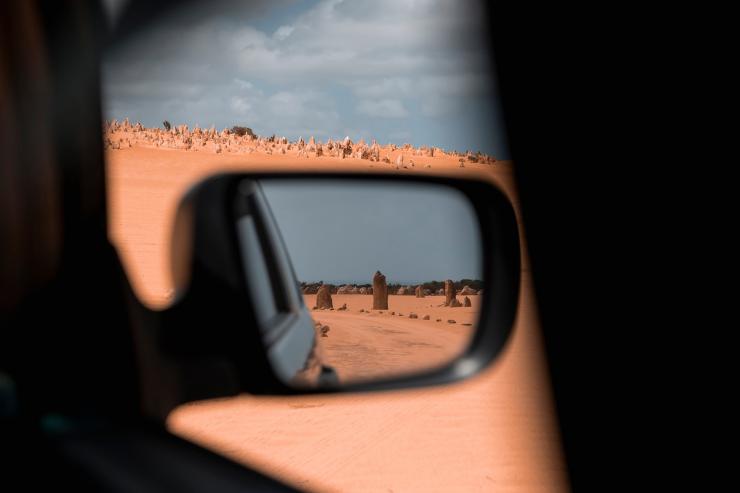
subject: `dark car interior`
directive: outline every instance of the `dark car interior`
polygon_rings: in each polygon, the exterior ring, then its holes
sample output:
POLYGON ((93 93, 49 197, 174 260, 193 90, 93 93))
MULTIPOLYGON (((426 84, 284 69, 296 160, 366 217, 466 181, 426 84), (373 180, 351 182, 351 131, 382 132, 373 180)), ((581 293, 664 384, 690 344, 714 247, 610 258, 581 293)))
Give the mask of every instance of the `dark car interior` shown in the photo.
MULTIPOLYGON (((134 329, 157 321, 139 306, 107 236, 105 168, 101 134, 99 59, 107 41, 100 7, 96 2, 40 1, 0 2, 0 269, 0 442, 3 484, 24 490, 55 483, 79 491, 283 491, 291 488, 168 433, 162 422, 162 411, 183 400, 236 393, 242 388, 233 371, 219 362, 188 354, 187 335, 171 343, 191 371, 182 381, 169 374, 166 361, 155 373, 135 347, 154 345, 150 335, 134 329)), ((567 112, 585 115, 587 90, 571 83, 582 71, 575 41, 538 16, 533 23, 527 5, 493 2, 491 9, 491 38, 517 176, 529 251, 544 330, 548 360, 572 485, 577 490, 585 482, 585 459, 577 432, 584 424, 578 393, 581 373, 574 350, 603 305, 605 279, 592 266, 602 266, 600 237, 594 239, 577 207, 587 200, 594 208, 600 203, 593 190, 579 187, 574 173, 597 157, 595 140, 582 144, 565 171, 549 166, 559 145, 590 136, 586 119, 565 130, 556 116, 567 112), (545 43, 518 42, 536 32, 550 39, 545 43), (591 253, 569 247, 580 242, 592 246, 591 253), (554 239, 568 237, 568 245, 554 239)), ((141 8, 122 25, 133 30, 137 20, 171 6, 171 2, 132 2, 141 8)), ((233 316, 225 302, 221 315, 225 321, 233 316)), ((256 389, 270 380, 266 372, 252 388, 256 389)))
POLYGON ((0 357, 3 374, 12 376, 1 388, 3 483, 26 489, 55 484, 81 491, 169 491, 236 490, 282 491, 291 489, 173 436, 142 413, 139 369, 133 353, 131 291, 116 255, 106 238, 105 183, 101 135, 100 104, 97 61, 101 44, 100 11, 93 2, 3 2, 1 14, 2 134, 2 269, 2 339, 0 357), (97 287, 85 296, 89 303, 81 303, 79 293, 87 290, 86 286, 97 287))

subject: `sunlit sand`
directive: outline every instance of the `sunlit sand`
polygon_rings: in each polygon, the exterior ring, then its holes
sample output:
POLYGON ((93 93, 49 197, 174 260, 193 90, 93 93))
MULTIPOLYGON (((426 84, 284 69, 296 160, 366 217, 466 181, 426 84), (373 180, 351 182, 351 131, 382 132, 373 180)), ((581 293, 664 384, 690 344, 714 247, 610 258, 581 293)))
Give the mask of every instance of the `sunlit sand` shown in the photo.
MULTIPOLYGON (((168 424, 174 432, 298 487, 315 491, 565 491, 565 476, 529 278, 525 263, 519 314, 512 337, 496 363, 476 378, 455 385, 399 392, 295 397, 264 397, 244 396, 182 406, 171 415, 168 424)), ((313 157, 273 154, 192 151, 140 145, 133 142, 133 147, 107 148, 110 238, 117 248, 138 297, 150 307, 163 307, 171 302, 172 280, 169 272, 171 223, 179 200, 188 188, 206 176, 222 171, 285 170, 388 172, 465 176, 499 183, 516 204, 511 164, 503 161, 492 164, 465 162, 461 169, 458 156, 438 154, 433 157, 414 157, 411 150, 391 151, 391 164, 352 158, 313 157), (405 160, 414 159, 414 168, 397 168, 394 159, 405 152, 405 160)), ((348 303, 348 312, 311 312, 314 317, 331 327, 325 342, 343 377, 360 376, 357 354, 341 346, 353 342, 352 327, 382 320, 390 330, 407 331, 411 341, 423 341, 426 328, 457 336, 445 340, 445 352, 434 355, 446 360, 465 345, 472 327, 462 323, 475 323, 475 309, 453 308, 454 317, 420 304, 435 304, 427 298, 399 297, 397 310, 405 317, 358 312, 367 301, 353 294, 343 298, 335 295, 335 304, 348 303), (412 310, 420 319, 407 319, 412 310), (446 319, 454 318, 457 324, 447 324, 446 319), (430 322, 420 318, 429 313, 430 322)), ((397 371, 409 362, 390 351, 381 356, 369 357, 368 368, 397 371)), ((380 339, 384 345, 393 340, 386 336, 380 339)))

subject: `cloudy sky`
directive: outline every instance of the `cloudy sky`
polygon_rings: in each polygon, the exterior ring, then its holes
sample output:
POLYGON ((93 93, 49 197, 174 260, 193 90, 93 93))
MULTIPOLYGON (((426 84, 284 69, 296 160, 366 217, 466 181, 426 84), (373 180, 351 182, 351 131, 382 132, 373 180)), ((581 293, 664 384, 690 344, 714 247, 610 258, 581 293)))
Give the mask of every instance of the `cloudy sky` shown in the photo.
POLYGON ((373 274, 378 270, 385 274, 388 283, 414 284, 435 280, 482 279, 482 263, 481 240, 475 214, 467 199, 455 189, 439 185, 383 182, 367 183, 313 180, 263 180, 262 187, 284 240, 299 280, 309 282, 322 281, 335 284, 356 284, 371 283, 373 274))
POLYGON ((195 10, 182 8, 153 23, 107 55, 103 74, 107 118, 139 120, 147 126, 160 126, 162 121, 221 128, 245 124, 261 135, 279 134, 292 139, 314 136, 322 141, 328 138, 376 139, 382 144, 389 143, 439 146, 447 149, 480 150, 502 159, 509 157, 488 56, 482 37, 486 28, 482 9, 476 0, 347 0, 238 2, 233 0, 204 2, 195 10))

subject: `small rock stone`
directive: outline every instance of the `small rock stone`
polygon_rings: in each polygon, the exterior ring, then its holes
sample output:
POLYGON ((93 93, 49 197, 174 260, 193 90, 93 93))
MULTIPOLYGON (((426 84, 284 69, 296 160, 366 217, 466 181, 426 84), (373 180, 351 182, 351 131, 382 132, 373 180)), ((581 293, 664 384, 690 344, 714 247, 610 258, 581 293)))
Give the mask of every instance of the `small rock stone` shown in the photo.
POLYGON ((326 284, 322 284, 317 293, 316 302, 318 308, 324 309, 326 308, 333 309, 333 304, 331 294, 331 290, 330 286, 326 284))
POLYGON ((377 270, 373 278, 373 310, 388 309, 388 296, 386 280, 385 276, 377 270))

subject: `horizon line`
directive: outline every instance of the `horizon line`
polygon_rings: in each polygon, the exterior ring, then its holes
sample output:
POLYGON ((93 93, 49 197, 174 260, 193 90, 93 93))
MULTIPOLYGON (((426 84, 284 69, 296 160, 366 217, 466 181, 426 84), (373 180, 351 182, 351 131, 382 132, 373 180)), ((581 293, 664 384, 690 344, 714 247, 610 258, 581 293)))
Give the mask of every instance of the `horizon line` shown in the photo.
MULTIPOLYGON (((337 285, 368 285, 372 286, 372 280, 364 282, 355 282, 331 280, 321 280, 317 281, 298 281, 302 284, 317 284, 319 283, 337 285)), ((435 282, 440 282, 444 283, 447 279, 434 279, 436 280, 420 281, 394 281, 390 282, 386 281, 386 285, 398 284, 409 285, 414 285, 425 284, 435 282)), ((485 282, 481 279, 467 278, 461 278, 457 280, 451 279, 454 282, 460 282, 464 280, 475 282, 485 282)))

